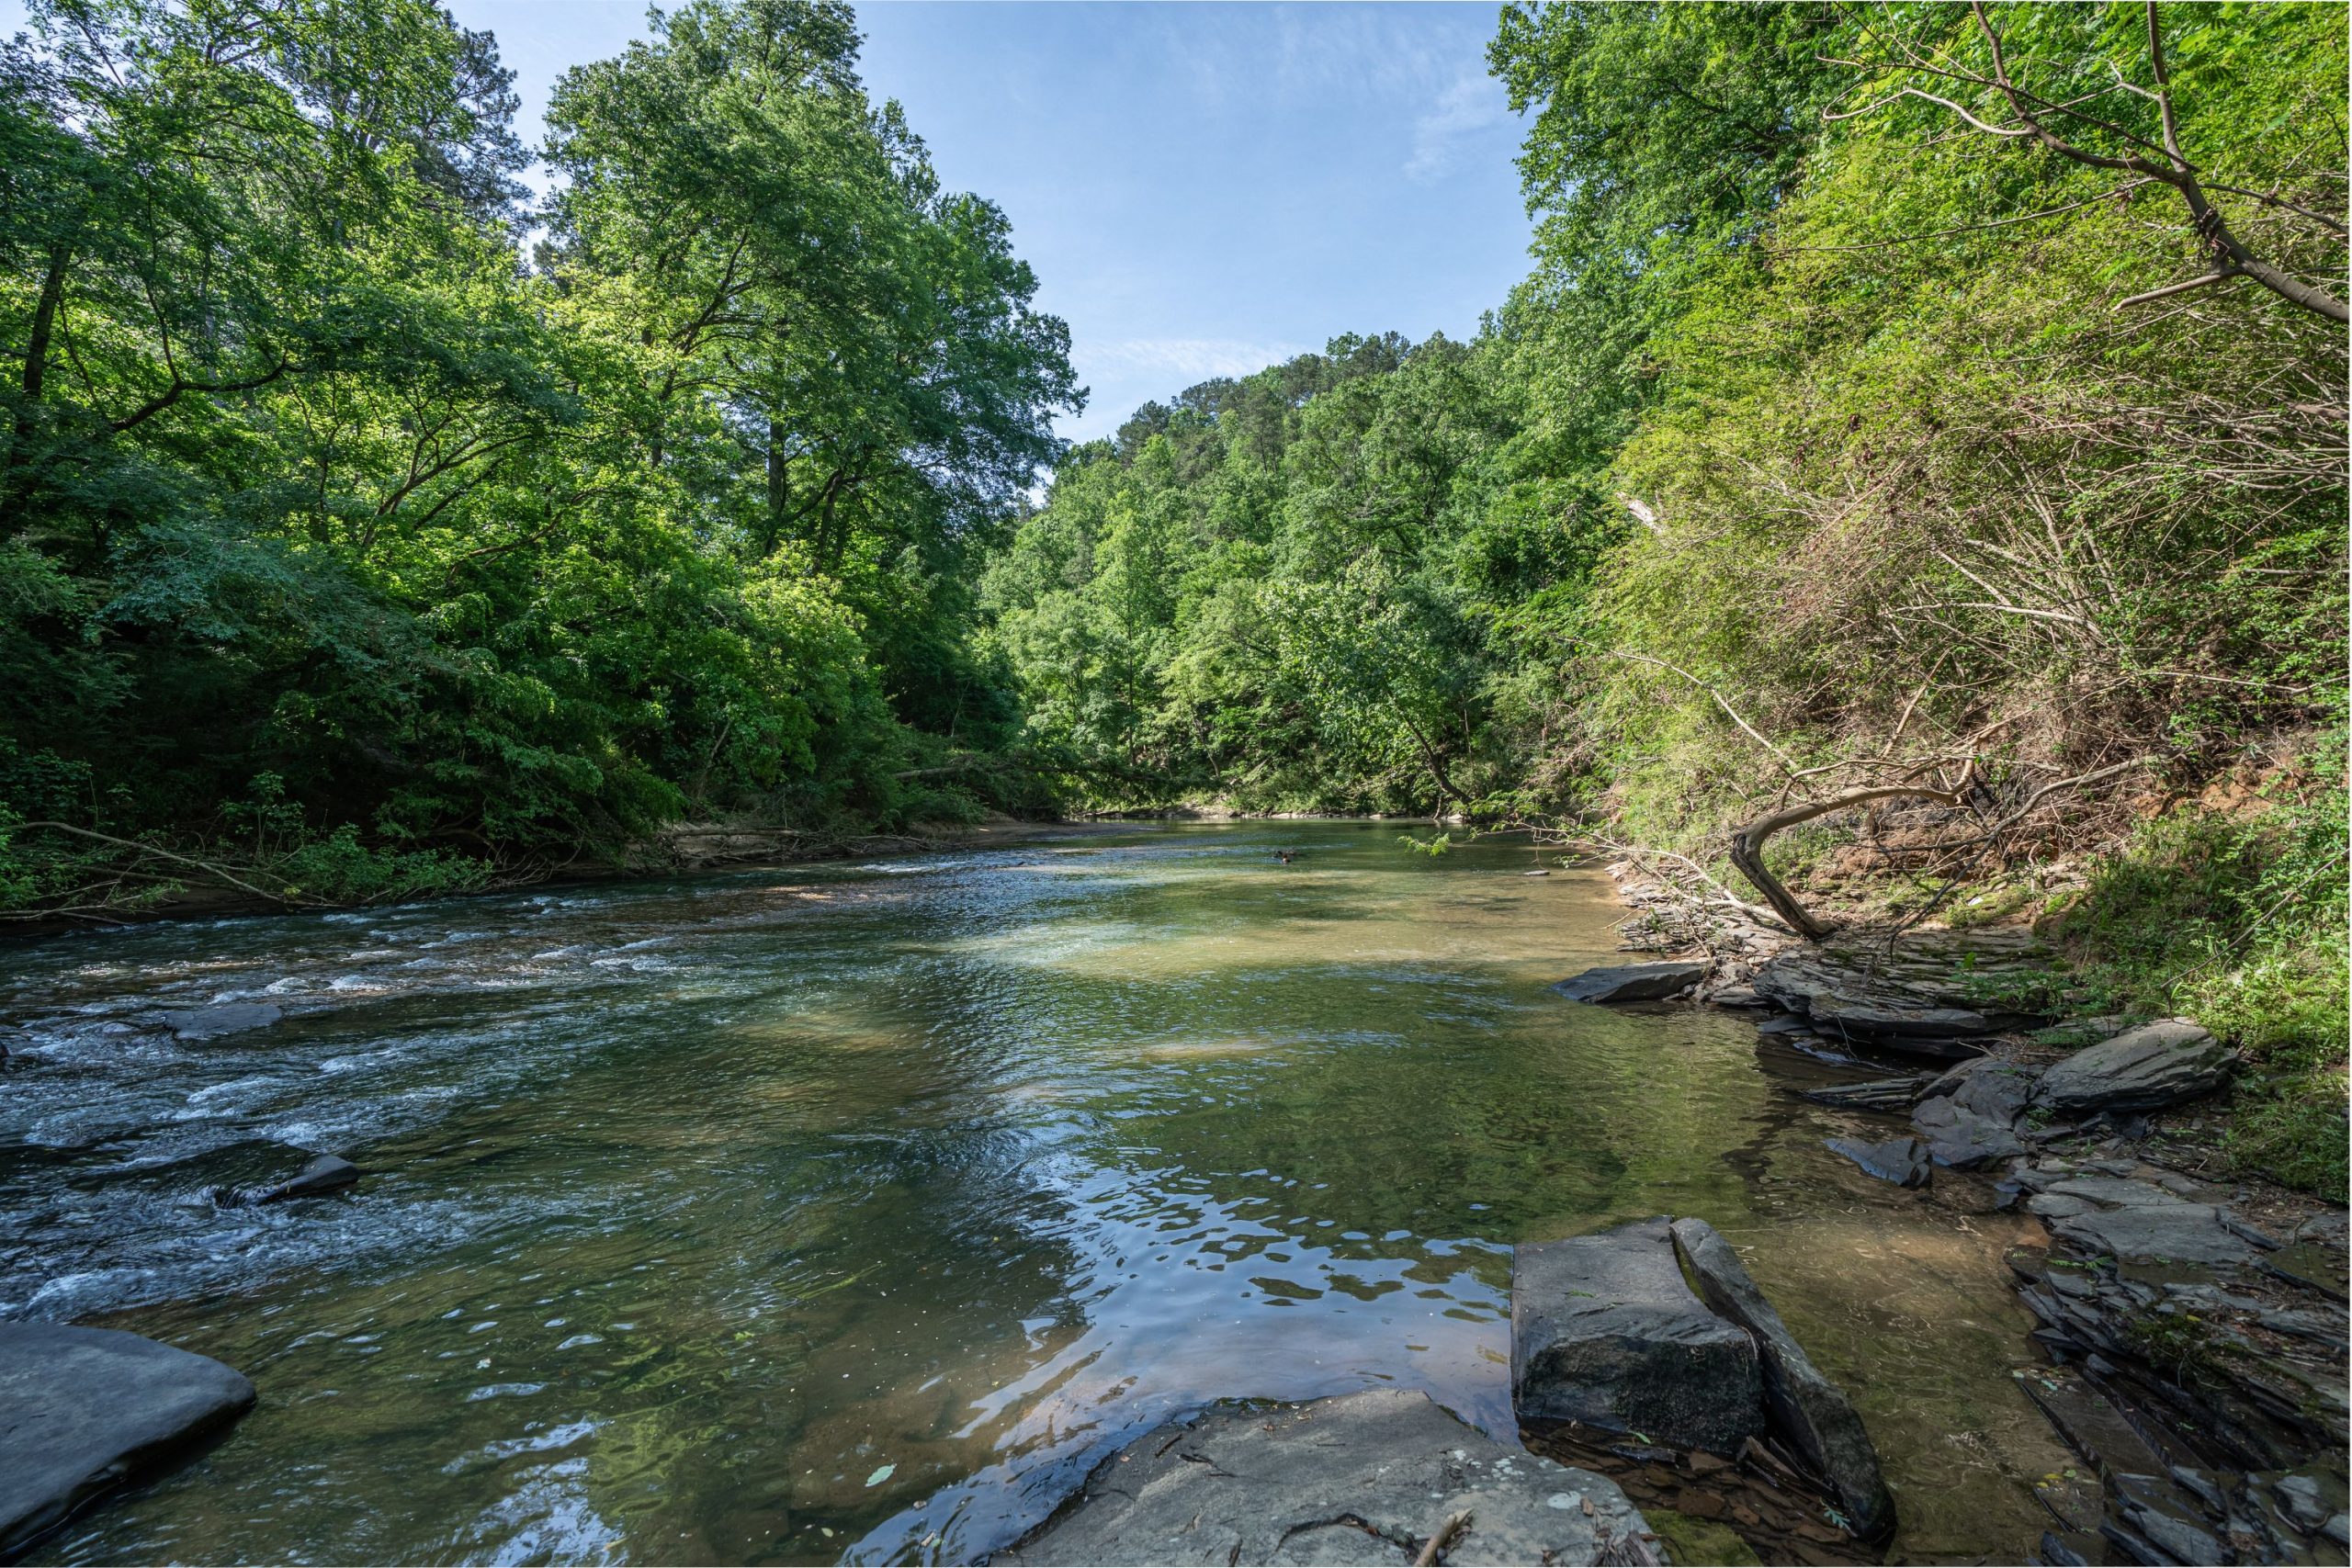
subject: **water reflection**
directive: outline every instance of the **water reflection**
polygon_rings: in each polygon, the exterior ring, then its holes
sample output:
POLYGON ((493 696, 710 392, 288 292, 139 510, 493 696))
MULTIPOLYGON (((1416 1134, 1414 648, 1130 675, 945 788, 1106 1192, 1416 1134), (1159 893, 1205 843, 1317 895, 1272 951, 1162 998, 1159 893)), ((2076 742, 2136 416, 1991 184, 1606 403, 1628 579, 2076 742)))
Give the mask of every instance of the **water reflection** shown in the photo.
POLYGON ((1560 1003, 1544 984, 1612 949, 1614 909, 1589 872, 1528 880, 1532 849, 1489 840, 1436 861, 1400 852, 1387 829, 1288 824, 1271 829, 1160 829, 999 851, 313 918, 153 928, 18 952, 6 1005, 31 1033, 0 1102, 0 1314, 110 1322, 218 1355, 253 1373, 263 1405, 205 1460, 50 1544, 52 1560, 956 1560, 1014 1534, 1111 1443, 1204 1397, 1305 1397, 1378 1383, 1422 1389, 1476 1423, 1508 1431, 1508 1247, 1657 1212, 1701 1213, 1731 1235, 1823 1364, 1855 1387, 1903 1500, 1906 1557, 2016 1555, 2039 1534, 2028 1479, 2063 1462, 2007 1376, 2023 1336, 1996 1260, 2005 1233, 1965 1201, 1876 1189, 1818 1146, 1842 1122, 1775 1091, 1741 1022, 1682 1011, 1632 1016, 1560 1003), (370 1173, 347 1197, 247 1211, 198 1201, 206 1174, 257 1139, 337 1148, 370 1173), (181 1043, 156 1024, 160 1008, 271 998, 288 1015, 268 1030, 181 1043))

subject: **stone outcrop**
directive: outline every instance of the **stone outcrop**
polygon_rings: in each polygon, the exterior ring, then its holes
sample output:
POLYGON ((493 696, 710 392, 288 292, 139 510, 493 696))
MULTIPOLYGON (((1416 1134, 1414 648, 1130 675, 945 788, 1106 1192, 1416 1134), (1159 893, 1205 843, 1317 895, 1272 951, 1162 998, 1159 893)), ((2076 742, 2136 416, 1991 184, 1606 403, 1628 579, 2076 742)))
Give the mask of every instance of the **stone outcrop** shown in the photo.
POLYGON ((1515 1407, 1522 1420, 1571 1421, 1679 1447, 1729 1455, 1765 1429, 1761 1368, 1751 1335, 1711 1313, 1682 1279, 1667 1218, 1660 1217, 1555 1243, 1523 1245, 1515 1250, 1512 1282, 1512 1383, 1515 1407))
POLYGON ((141 1478, 233 1422, 253 1404, 255 1390, 243 1375, 218 1361, 124 1332, 43 1323, 0 1322, 0 1560, 8 1560, 112 1488, 141 1478))
POLYGON ((1704 1221, 1682 1218, 1670 1226, 1674 1245, 1709 1308, 1753 1335, 1762 1363, 1766 1404, 1773 1427, 1829 1484, 1856 1536, 1874 1540, 1893 1530, 1894 1508, 1872 1443, 1849 1399, 1817 1369, 1747 1274, 1732 1248, 1704 1221))
POLYGON ((1594 968, 1555 984, 1552 988, 1569 999, 1595 1003, 1617 1003, 1666 999, 1690 989, 1707 975, 1708 964, 1694 961, 1665 961, 1594 968))
POLYGON ((2207 1031, 2186 1020, 2166 1020, 2135 1029, 2083 1050, 2045 1070, 2034 1093, 2035 1105, 2058 1112, 2146 1111, 2174 1104, 2216 1090, 2226 1083, 2238 1058, 2207 1031))
POLYGON ((1654 1535, 1622 1489, 1600 1475, 1503 1446, 1412 1392, 1375 1390, 1295 1405, 1227 1405, 1151 1431, 1098 1466, 1074 1497, 1028 1538, 991 1560, 998 1564, 1373 1564, 1657 1563, 1654 1535))

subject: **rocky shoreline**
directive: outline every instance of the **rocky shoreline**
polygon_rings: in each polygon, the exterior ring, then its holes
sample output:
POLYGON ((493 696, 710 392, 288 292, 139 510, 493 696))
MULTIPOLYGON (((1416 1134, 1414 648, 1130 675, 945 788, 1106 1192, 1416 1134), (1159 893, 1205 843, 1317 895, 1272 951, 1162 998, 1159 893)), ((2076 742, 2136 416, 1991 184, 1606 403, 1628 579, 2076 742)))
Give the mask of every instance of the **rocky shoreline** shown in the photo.
POLYGON ((1577 1000, 1683 1000, 1745 1010, 1758 1020, 1759 1055, 1791 1093, 1851 1112, 1862 1126, 1828 1145, 1871 1175, 1903 1187, 1925 1187, 1945 1171, 1984 1186, 1989 1208, 2025 1210, 2041 1222, 2048 1241, 2010 1255, 2020 1299, 2038 1323, 2018 1382, 2084 1461, 2088 1482, 2052 1482, 2039 1490, 2052 1518, 2038 1556, 2047 1563, 2346 1562, 2346 1228, 2345 1209, 2256 1180, 2212 1180, 2214 1125, 2236 1058, 2191 1020, 2034 1019, 1985 1005, 1989 979, 2055 961, 2022 929, 1849 934, 1820 949, 1742 919, 1714 924, 1701 942, 1687 924, 1652 918, 1672 897, 1611 868, 1630 908, 1629 946, 1681 949, 1668 957, 1578 976, 1560 988, 1577 1000))

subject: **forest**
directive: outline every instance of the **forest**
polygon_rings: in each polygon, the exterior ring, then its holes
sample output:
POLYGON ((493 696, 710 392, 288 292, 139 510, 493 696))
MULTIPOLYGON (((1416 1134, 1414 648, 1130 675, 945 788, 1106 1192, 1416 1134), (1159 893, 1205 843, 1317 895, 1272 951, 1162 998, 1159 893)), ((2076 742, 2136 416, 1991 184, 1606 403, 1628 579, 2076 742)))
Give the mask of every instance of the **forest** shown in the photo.
POLYGON ((1181 808, 1396 814, 1437 835, 1531 826, 1721 892, 1733 828, 1777 806, 1867 796, 1783 834, 1775 857, 1804 896, 1919 919, 2042 913, 2076 958, 2085 998, 2220 1020, 2268 1066, 2245 1155, 2301 1185, 2342 1180, 2346 886, 2346 39, 2340 6, 1509 6, 1489 56, 1523 121, 1532 270, 1466 342, 1380 331, 1143 406, 1110 439, 1066 446, 1052 423, 1085 399, 1002 211, 940 184, 914 127, 864 90, 846 5, 700 0, 662 16, 650 40, 562 77, 543 148, 523 146, 496 41, 422 0, 40 0, 0 78, 0 907, 17 917, 118 919, 196 885, 289 905, 379 901, 636 863, 677 823, 756 824, 817 839, 1012 817, 1181 808))

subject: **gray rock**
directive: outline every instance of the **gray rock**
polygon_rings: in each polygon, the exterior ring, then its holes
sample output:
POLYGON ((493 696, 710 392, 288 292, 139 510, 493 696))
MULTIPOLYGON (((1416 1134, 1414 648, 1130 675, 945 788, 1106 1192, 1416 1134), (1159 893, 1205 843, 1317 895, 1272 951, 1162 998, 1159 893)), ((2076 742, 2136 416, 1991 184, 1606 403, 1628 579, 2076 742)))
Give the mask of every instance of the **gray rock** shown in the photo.
POLYGON ((1218 1407, 1193 1423, 1162 1425, 1097 1467, 1076 1497, 1018 1545, 992 1557, 998 1564, 1409 1564, 1452 1516, 1466 1510, 1470 1519, 1443 1552, 1444 1562, 1460 1564, 1657 1562, 1647 1524, 1615 1483, 1496 1442, 1413 1392, 1376 1390, 1296 1405, 1218 1407))
POLYGON ((151 1471, 234 1420, 254 1404, 254 1389, 242 1374, 217 1361, 128 1333, 44 1323, 0 1322, 0 1560, 9 1559, 102 1494, 151 1471))
POLYGON ((1552 988, 1570 999, 1596 1003, 1627 1002, 1669 998, 1701 980, 1708 971, 1706 963, 1691 961, 1664 961, 1635 964, 1594 968, 1555 984, 1552 988))
POLYGON ((1933 1176, 1928 1145, 1914 1138, 1901 1138, 1871 1145, 1857 1140, 1838 1138, 1825 1141, 1827 1147, 1860 1166, 1867 1174, 1906 1189, 1928 1186, 1933 1176))
POLYGON ((1706 1305, 1754 1335, 1761 1359, 1767 1409, 1777 1429, 1829 1484, 1857 1536, 1875 1540, 1894 1529, 1894 1510, 1871 1440, 1849 1401, 1815 1365, 1742 1267, 1734 1250, 1703 1220, 1681 1219, 1670 1227, 1677 1252, 1697 1281, 1706 1305))
POLYGON ((1798 1090, 1800 1098, 1824 1104, 1900 1113, 1911 1108, 1922 1086, 1928 1080, 1922 1075, 1798 1090))
POLYGON ((1765 1428, 1761 1372, 1754 1343, 1747 1332, 1714 1316, 1691 1292, 1679 1269, 1667 1218, 1660 1217, 1555 1243, 1521 1246, 1515 1252, 1512 1284, 1512 1383, 1515 1407, 1522 1420, 1577 1421, 1604 1429, 1634 1432, 1654 1441, 1729 1456, 1765 1428))
POLYGON ((1985 1014, 1973 1010, 1819 997, 1809 1012, 1815 1028, 1829 1036, 1841 1037, 1918 1055, 1960 1058, 1979 1055, 1982 1048, 1967 1043, 1965 1037, 1989 1034, 2000 1027, 1985 1014))
POLYGON ((1943 1099, 1976 1116, 2004 1127, 2010 1126, 2028 1106, 2040 1074, 2035 1070, 1985 1055, 1962 1063, 1931 1082, 1921 1094, 1922 1100, 1943 1099))
POLYGON ((288 1180, 250 1194, 247 1201, 258 1204, 323 1194, 356 1183, 360 1173, 351 1162, 331 1154, 322 1154, 311 1159, 298 1175, 288 1180))
POLYGON ((2203 1029, 2184 1020, 2168 1020, 2147 1025, 2084 1050, 2045 1070, 2034 1093, 2034 1104, 2060 1111, 2149 1110, 2169 1105, 2214 1090, 2225 1084, 2237 1058, 2203 1029))
POLYGON ((283 1016, 283 1010, 275 1004, 242 1002, 166 1011, 161 1016, 164 1026, 182 1041, 198 1041, 265 1027, 277 1022, 283 1016))
POLYGON ((2006 1120, 1992 1120, 1964 1108, 1951 1096, 1924 1100, 1913 1113, 1913 1124, 1926 1135, 1933 1161, 1955 1168, 1972 1168, 1996 1159, 2013 1157, 2022 1153, 2024 1147, 2006 1120))
POLYGON ((2215 1206, 2171 1201, 2162 1203, 2095 1210, 2071 1214, 2044 1216, 2052 1233, 2088 1249, 2139 1262, 2168 1261, 2223 1265, 2245 1264, 2254 1256, 2254 1247, 2222 1224, 2215 1206))

